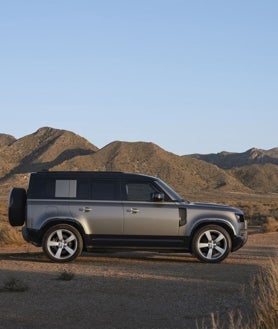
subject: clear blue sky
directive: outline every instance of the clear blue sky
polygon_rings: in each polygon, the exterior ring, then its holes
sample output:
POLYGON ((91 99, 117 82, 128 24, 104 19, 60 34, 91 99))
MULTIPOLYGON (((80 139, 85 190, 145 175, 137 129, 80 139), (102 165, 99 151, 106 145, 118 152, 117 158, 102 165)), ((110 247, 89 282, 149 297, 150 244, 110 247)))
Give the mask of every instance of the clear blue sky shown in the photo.
POLYGON ((0 132, 13 135, 18 138, 31 133, 44 126, 70 130, 86 138, 100 148, 115 140, 134 141, 151 141, 176 154, 204 153, 215 153, 223 150, 241 152, 253 147, 268 149, 278 145, 278 1, 259 0, 101 0, 0 0, 0 107, 1 113, 0 132))

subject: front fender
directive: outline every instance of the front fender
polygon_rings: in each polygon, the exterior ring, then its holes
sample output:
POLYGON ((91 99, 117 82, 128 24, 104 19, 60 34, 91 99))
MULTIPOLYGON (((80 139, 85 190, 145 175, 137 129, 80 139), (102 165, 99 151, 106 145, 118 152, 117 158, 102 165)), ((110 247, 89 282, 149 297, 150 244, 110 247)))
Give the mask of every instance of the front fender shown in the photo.
POLYGON ((192 241, 195 234, 199 229, 205 226, 210 225, 218 225, 225 229, 229 234, 231 238, 232 242, 233 241, 236 234, 236 233, 233 226, 228 220, 216 218, 204 218, 196 221, 188 228, 187 229, 185 237, 189 238, 188 239, 188 247, 191 252, 192 252, 192 241))
POLYGON ((218 225, 226 229, 232 236, 236 235, 236 232, 231 222, 226 219, 216 218, 201 218, 194 221, 195 222, 188 223, 187 227, 186 225, 185 235, 188 236, 192 236, 198 229, 207 225, 212 225, 210 224, 218 225))

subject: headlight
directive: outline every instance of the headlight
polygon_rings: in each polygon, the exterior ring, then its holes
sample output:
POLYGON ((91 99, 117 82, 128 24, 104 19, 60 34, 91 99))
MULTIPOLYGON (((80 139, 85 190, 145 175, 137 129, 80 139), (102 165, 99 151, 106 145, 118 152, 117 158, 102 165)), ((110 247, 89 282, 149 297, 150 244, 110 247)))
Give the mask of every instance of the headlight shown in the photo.
POLYGON ((244 215, 239 213, 235 213, 236 219, 237 217, 238 222, 244 222, 245 220, 244 215))

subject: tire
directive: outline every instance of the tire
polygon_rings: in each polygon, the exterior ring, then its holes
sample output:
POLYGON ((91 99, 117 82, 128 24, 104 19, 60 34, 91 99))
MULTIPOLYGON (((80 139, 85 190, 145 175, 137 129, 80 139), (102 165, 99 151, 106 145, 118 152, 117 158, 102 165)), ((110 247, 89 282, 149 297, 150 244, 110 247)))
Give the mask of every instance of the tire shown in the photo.
POLYGON ((208 225, 203 227, 196 232, 193 238, 192 247, 193 252, 196 257, 200 260, 207 263, 217 263, 223 261, 227 257, 231 250, 231 239, 229 233, 225 229, 220 226, 216 225, 208 225))
POLYGON ((77 258, 81 253, 83 249, 83 240, 78 230, 70 225, 64 224, 60 224, 50 228, 45 234, 43 238, 43 249, 45 253, 52 261, 60 263, 67 262, 71 261, 77 258))
POLYGON ((10 225, 13 226, 23 226, 26 218, 26 198, 27 200, 26 190, 23 188, 13 188, 10 193, 9 200, 8 216, 10 225))

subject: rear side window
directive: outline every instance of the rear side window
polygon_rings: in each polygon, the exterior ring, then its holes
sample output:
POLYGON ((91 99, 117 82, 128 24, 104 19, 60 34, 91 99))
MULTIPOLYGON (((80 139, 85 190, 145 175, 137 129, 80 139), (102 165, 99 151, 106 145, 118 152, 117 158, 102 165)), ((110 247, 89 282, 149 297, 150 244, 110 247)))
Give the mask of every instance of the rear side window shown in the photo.
POLYGON ((78 185, 78 191, 77 195, 78 199, 89 200, 119 200, 120 198, 118 191, 119 191, 119 185, 116 181, 104 180, 96 180, 92 181, 80 181, 78 185))
POLYGON ((100 182, 94 182, 92 185, 92 199, 95 200, 115 200, 116 198, 116 184, 112 182, 105 182, 98 181, 100 182))
POLYGON ((120 181, 107 179, 94 179, 90 177, 73 177, 73 179, 65 177, 56 177, 49 174, 42 176, 34 175, 30 181, 28 191, 28 199, 66 199, 89 200, 121 200, 120 185, 120 181))

